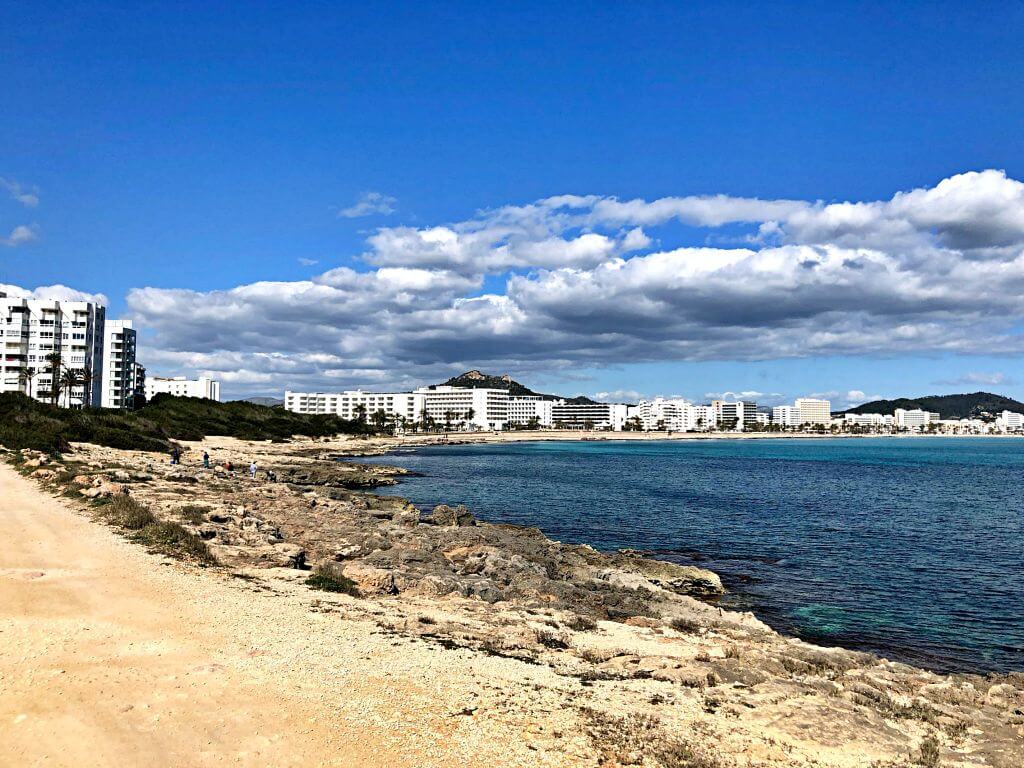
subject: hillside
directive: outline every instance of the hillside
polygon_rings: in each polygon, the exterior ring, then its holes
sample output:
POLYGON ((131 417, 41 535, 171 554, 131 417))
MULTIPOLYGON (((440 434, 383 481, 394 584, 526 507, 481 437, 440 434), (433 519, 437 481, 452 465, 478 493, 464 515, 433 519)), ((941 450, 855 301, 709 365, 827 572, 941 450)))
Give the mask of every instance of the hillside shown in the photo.
POLYGON ((325 415, 304 415, 241 401, 226 403, 160 394, 144 407, 134 412, 100 409, 70 410, 38 402, 19 393, 1 393, 0 398, 0 444, 12 449, 30 448, 47 451, 65 450, 69 442, 89 442, 108 447, 147 450, 169 450, 171 440, 198 440, 210 434, 256 440, 282 440, 294 435, 317 436, 372 431, 365 425, 325 415))
MULTIPOLYGON (((557 395, 536 392, 513 379, 509 375, 495 376, 486 374, 474 369, 446 381, 441 385, 470 388, 508 389, 510 396, 537 396, 547 400, 564 399, 557 395)), ((585 397, 581 396, 573 398, 566 398, 569 403, 591 403, 596 402, 585 397)))
POLYGON ((986 414, 995 415, 1004 410, 1024 412, 1024 403, 1003 396, 985 392, 977 392, 966 394, 934 395, 911 399, 905 398, 872 401, 843 412, 852 414, 867 413, 893 413, 896 408, 909 409, 919 408, 927 411, 938 412, 943 419, 967 418, 976 418, 986 414))

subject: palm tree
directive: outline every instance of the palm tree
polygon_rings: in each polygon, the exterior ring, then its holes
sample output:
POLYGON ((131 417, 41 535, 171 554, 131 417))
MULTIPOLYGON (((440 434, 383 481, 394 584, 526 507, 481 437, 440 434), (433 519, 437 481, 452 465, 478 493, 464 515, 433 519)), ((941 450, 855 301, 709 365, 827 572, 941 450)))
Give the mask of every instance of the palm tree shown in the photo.
POLYGON ((453 411, 447 409, 444 414, 445 422, 445 427, 446 431, 450 431, 452 422, 454 415, 453 411))
POLYGON ((44 357, 49 367, 50 377, 50 389, 49 394, 52 405, 58 405, 60 390, 61 356, 59 351, 54 351, 44 357))
POLYGON ((27 366, 19 369, 18 374, 19 386, 24 389, 24 394, 30 397, 32 396, 31 385, 33 379, 38 375, 39 372, 35 367, 27 366))
POLYGON ((465 414, 465 423, 471 423, 475 416, 475 409, 469 408, 465 414))
POLYGON ((78 387, 84 385, 81 371, 77 369, 65 368, 60 375, 58 390, 62 393, 66 393, 66 403, 67 407, 71 407, 74 390, 78 387))
POLYGON ((378 432, 382 432, 387 422, 387 415, 385 411, 381 409, 377 409, 372 415, 372 420, 375 427, 378 432))
POLYGON ((367 412, 367 407, 361 403, 356 405, 354 410, 356 419, 356 421, 362 424, 366 424, 367 412))
MULTIPOLYGON (((92 404, 92 385, 95 378, 91 370, 86 368, 82 368, 77 370, 83 390, 82 406, 85 407, 92 404)), ((122 408, 127 408, 127 399, 126 394, 122 394, 122 408)))

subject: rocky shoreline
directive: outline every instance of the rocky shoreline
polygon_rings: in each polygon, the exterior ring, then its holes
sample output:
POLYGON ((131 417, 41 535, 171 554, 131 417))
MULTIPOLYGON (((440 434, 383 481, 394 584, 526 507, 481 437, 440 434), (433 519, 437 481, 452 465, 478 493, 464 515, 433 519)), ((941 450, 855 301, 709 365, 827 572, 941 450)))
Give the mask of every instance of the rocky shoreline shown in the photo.
POLYGON ((725 611, 714 603, 723 590, 717 575, 703 569, 550 541, 537 529, 479 522, 465 508, 440 505, 426 515, 401 498, 373 495, 372 488, 395 483, 404 470, 343 461, 343 456, 370 455, 396 447, 388 440, 298 441, 282 445, 210 438, 189 446, 184 465, 173 466, 157 454, 80 445, 60 463, 22 456, 21 471, 100 509, 111 499, 126 496, 200 540, 218 564, 264 590, 319 574, 339 592, 310 591, 311 609, 373 621, 385 632, 441 647, 547 666, 577 687, 561 693, 570 720, 589 734, 592 764, 688 766, 853 766, 954 765, 1008 768, 1024 765, 1024 675, 939 675, 862 653, 815 646, 778 635, 751 614, 725 611), (231 461, 236 471, 199 466, 200 451, 208 450, 215 465, 231 461), (245 471, 253 459, 260 467, 255 481, 245 471))

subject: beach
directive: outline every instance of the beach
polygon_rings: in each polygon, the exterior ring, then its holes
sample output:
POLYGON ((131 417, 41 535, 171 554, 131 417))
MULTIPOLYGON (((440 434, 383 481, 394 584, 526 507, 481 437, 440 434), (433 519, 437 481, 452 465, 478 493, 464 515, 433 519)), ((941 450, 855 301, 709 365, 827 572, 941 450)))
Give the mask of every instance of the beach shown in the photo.
POLYGON ((224 437, 189 444, 182 465, 169 465, 164 455, 78 445, 58 463, 20 456, 19 471, 0 467, 0 513, 12 540, 0 557, 2 719, 11 735, 0 748, 0 764, 121 765, 125 754, 151 765, 473 765, 852 766, 917 764, 935 753, 945 765, 1012 767, 1024 760, 1024 676, 939 675, 865 654, 813 645, 779 635, 751 615, 721 610, 714 602, 722 587, 713 573, 551 542, 534 530, 490 525, 446 506, 425 517, 401 499, 375 496, 373 487, 394 482, 401 470, 337 461, 343 453, 366 453, 411 444, 390 439, 248 443, 224 437), (207 567, 153 553, 102 522, 106 503, 125 495, 201 537, 219 564, 207 567), (306 585, 309 569, 327 561, 358 585, 353 595, 320 591, 306 585), (203 450, 235 471, 200 466, 203 450), (244 472, 252 460, 259 467, 256 481, 244 472))

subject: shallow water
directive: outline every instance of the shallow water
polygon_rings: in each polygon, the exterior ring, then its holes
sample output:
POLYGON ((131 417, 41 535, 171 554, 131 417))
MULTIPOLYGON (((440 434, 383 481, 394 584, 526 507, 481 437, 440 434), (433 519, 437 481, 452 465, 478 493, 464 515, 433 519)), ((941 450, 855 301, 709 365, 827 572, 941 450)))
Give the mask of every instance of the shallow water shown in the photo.
POLYGON ((481 519, 537 526, 554 539, 607 549, 636 548, 674 562, 697 563, 720 573, 732 593, 726 600, 730 607, 749 609, 781 631, 821 643, 864 649, 938 670, 1024 670, 1024 440, 969 438, 872 439, 556 442, 434 447, 369 459, 373 463, 397 464, 422 474, 380 492, 406 497, 424 508, 437 503, 465 503, 481 519))

